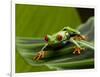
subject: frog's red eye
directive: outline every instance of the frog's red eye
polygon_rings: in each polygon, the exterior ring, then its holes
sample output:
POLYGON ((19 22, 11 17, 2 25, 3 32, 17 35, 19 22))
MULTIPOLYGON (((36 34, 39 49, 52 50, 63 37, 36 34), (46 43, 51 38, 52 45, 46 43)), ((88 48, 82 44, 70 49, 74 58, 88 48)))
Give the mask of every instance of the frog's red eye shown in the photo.
POLYGON ((57 40, 60 41, 62 40, 63 36, 59 34, 58 36, 57 34, 57 40))
POLYGON ((47 35, 46 35, 44 39, 44 40, 48 42, 49 39, 47 35))

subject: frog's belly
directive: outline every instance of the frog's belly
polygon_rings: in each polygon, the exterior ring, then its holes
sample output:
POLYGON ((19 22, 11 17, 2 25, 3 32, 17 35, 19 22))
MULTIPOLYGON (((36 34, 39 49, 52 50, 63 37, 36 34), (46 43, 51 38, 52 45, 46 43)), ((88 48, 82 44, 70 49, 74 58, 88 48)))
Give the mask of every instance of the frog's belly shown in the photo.
POLYGON ((70 43, 71 45, 71 43, 67 41, 68 42, 63 42, 55 44, 47 45, 49 46, 45 49, 56 49, 57 50, 69 45, 70 43))

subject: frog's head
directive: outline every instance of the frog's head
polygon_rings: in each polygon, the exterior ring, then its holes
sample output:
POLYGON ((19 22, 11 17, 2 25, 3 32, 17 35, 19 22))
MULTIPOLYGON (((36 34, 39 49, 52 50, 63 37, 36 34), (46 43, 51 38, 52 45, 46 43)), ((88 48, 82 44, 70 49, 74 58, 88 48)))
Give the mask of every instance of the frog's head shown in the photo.
POLYGON ((44 39, 45 39, 45 41, 49 44, 54 44, 59 43, 67 39, 69 37, 66 37, 70 35, 65 31, 59 31, 58 33, 51 35, 46 35, 44 39))

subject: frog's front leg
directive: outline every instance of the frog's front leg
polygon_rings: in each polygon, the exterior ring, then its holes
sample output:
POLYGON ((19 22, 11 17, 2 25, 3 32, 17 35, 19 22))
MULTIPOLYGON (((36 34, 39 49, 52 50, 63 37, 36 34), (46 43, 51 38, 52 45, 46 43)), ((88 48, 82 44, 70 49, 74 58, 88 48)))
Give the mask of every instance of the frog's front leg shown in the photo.
POLYGON ((76 45, 72 48, 74 48, 73 54, 77 54, 75 53, 79 54, 82 53, 80 52, 84 50, 84 48, 83 48, 72 38, 70 38, 70 42, 76 45))
POLYGON ((75 53, 80 54, 81 52, 82 50, 83 52, 84 48, 82 48, 75 46, 74 49, 73 54, 77 54, 75 53))

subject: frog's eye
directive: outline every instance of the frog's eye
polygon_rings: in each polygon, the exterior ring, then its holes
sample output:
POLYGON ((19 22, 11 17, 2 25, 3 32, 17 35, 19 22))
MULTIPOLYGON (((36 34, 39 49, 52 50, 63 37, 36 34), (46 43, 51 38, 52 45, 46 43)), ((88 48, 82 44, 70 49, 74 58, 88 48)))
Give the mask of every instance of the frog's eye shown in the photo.
POLYGON ((63 36, 59 34, 57 36, 57 40, 60 41, 62 40, 63 36))
POLYGON ((49 36, 47 34, 44 39, 47 43, 49 40, 49 36))

